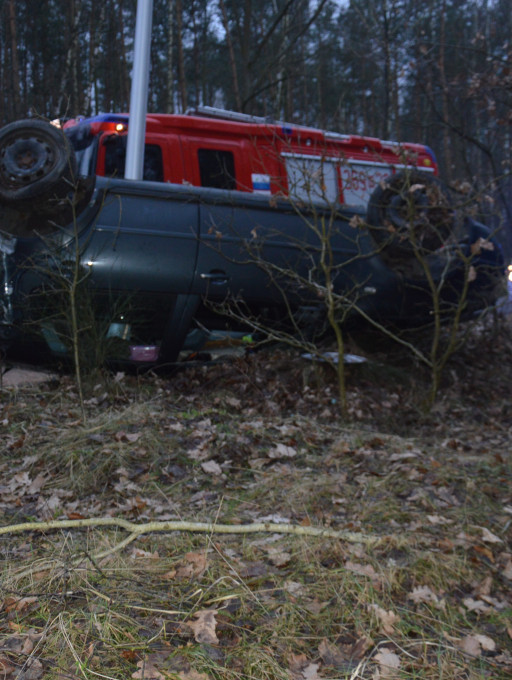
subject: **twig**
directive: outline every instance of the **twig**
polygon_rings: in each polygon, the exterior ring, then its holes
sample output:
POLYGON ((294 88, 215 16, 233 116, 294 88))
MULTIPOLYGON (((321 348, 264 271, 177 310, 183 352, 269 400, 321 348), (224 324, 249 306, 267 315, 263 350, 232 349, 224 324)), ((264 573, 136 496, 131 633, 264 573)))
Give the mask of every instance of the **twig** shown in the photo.
MULTIPOLYGON (((154 521, 142 524, 138 524, 122 518, 110 518, 101 517, 94 518, 71 520, 54 520, 42 522, 28 522, 0 527, 0 535, 20 533, 30 531, 42 532, 63 529, 80 529, 90 527, 120 527, 130 532, 129 536, 120 543, 121 547, 134 540, 139 536, 146 533, 179 531, 186 532, 237 534, 244 534, 266 532, 337 539, 353 543, 361 543, 369 545, 379 542, 383 537, 363 534, 358 532, 340 531, 329 528, 270 523, 256 523, 237 525, 181 521, 154 521)), ((100 555, 95 555, 95 559, 110 553, 112 549, 100 555)))

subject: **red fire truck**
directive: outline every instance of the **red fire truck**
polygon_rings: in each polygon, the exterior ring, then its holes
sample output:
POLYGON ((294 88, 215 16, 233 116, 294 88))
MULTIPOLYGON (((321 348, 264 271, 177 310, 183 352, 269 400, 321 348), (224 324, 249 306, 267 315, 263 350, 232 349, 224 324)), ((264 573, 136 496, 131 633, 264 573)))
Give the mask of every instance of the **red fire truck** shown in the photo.
MULTIPOLYGON (((147 116, 144 170, 144 179, 156 181, 292 197, 306 201, 317 200, 365 207, 373 190, 387 177, 401 168, 413 166, 437 175, 436 159, 432 151, 425 145, 385 141, 371 137, 341 134, 287 123, 273 122, 263 118, 204 106, 182 115, 151 114, 147 116)), ((77 154, 81 173, 123 177, 129 116, 120 114, 102 114, 92 118, 71 120, 65 123, 64 130, 71 140, 77 154), (94 157, 90 151, 90 142, 96 136, 102 137, 94 157)))

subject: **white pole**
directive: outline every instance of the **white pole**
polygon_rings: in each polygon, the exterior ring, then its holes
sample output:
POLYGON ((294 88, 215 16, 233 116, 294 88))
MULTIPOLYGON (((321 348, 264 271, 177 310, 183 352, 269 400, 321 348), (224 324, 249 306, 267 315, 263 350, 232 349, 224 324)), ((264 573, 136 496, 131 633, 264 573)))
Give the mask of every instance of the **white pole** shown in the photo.
POLYGON ((126 157, 125 174, 125 179, 142 179, 148 91, 153 4, 153 0, 138 0, 137 6, 133 68, 130 101, 129 122, 126 157))

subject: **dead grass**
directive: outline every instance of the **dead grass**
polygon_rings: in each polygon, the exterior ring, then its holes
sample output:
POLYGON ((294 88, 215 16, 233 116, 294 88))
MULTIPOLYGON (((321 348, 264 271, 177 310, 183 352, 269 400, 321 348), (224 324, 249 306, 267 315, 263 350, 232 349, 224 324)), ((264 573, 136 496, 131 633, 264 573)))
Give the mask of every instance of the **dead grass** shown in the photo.
POLYGON ((496 337, 484 360, 477 341, 466 358, 453 361, 440 402, 429 415, 419 409, 420 386, 390 382, 383 368, 348 375, 352 421, 340 422, 328 374, 312 385, 295 359, 258 355, 217 366, 190 367, 174 376, 107 379, 87 387, 87 424, 82 423, 71 378, 65 376, 50 385, 2 392, 0 509, 3 525, 30 519, 118 516, 137 521, 176 519, 237 524, 265 521, 324 526, 382 536, 374 547, 317 538, 264 534, 243 536, 210 534, 145 535, 119 552, 114 549, 127 534, 104 529, 2 536, 0 662, 5 678, 128 678, 202 680, 216 678, 284 680, 410 678, 453 680, 509 678, 512 671, 512 586, 510 429, 512 414, 510 345, 506 334, 496 337))

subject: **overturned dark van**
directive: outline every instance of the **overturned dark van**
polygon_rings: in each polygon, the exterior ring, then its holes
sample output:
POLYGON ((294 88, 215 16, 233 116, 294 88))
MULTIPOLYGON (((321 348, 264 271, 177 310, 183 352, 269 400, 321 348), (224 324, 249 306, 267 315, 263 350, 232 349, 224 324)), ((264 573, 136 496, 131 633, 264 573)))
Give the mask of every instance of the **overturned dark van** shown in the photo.
POLYGON ((73 308, 92 317, 78 321, 75 332, 94 326, 100 343, 103 339, 117 358, 143 363, 175 362, 183 349, 196 347, 213 335, 243 328, 243 319, 258 319, 258 326, 308 327, 320 333, 324 325, 326 291, 335 294, 340 317, 374 319, 382 323, 429 323, 434 305, 448 315, 458 304, 468 316, 495 304, 504 267, 500 247, 488 228, 459 208, 456 197, 438 180, 435 156, 428 147, 333 133, 205 107, 183 115, 151 115, 147 116, 143 180, 123 179, 129 116, 114 113, 69 121, 61 127, 34 118, 11 123, 0 130, 0 342, 5 350, 23 342, 40 343, 55 355, 69 352, 69 301, 73 295, 73 308))

